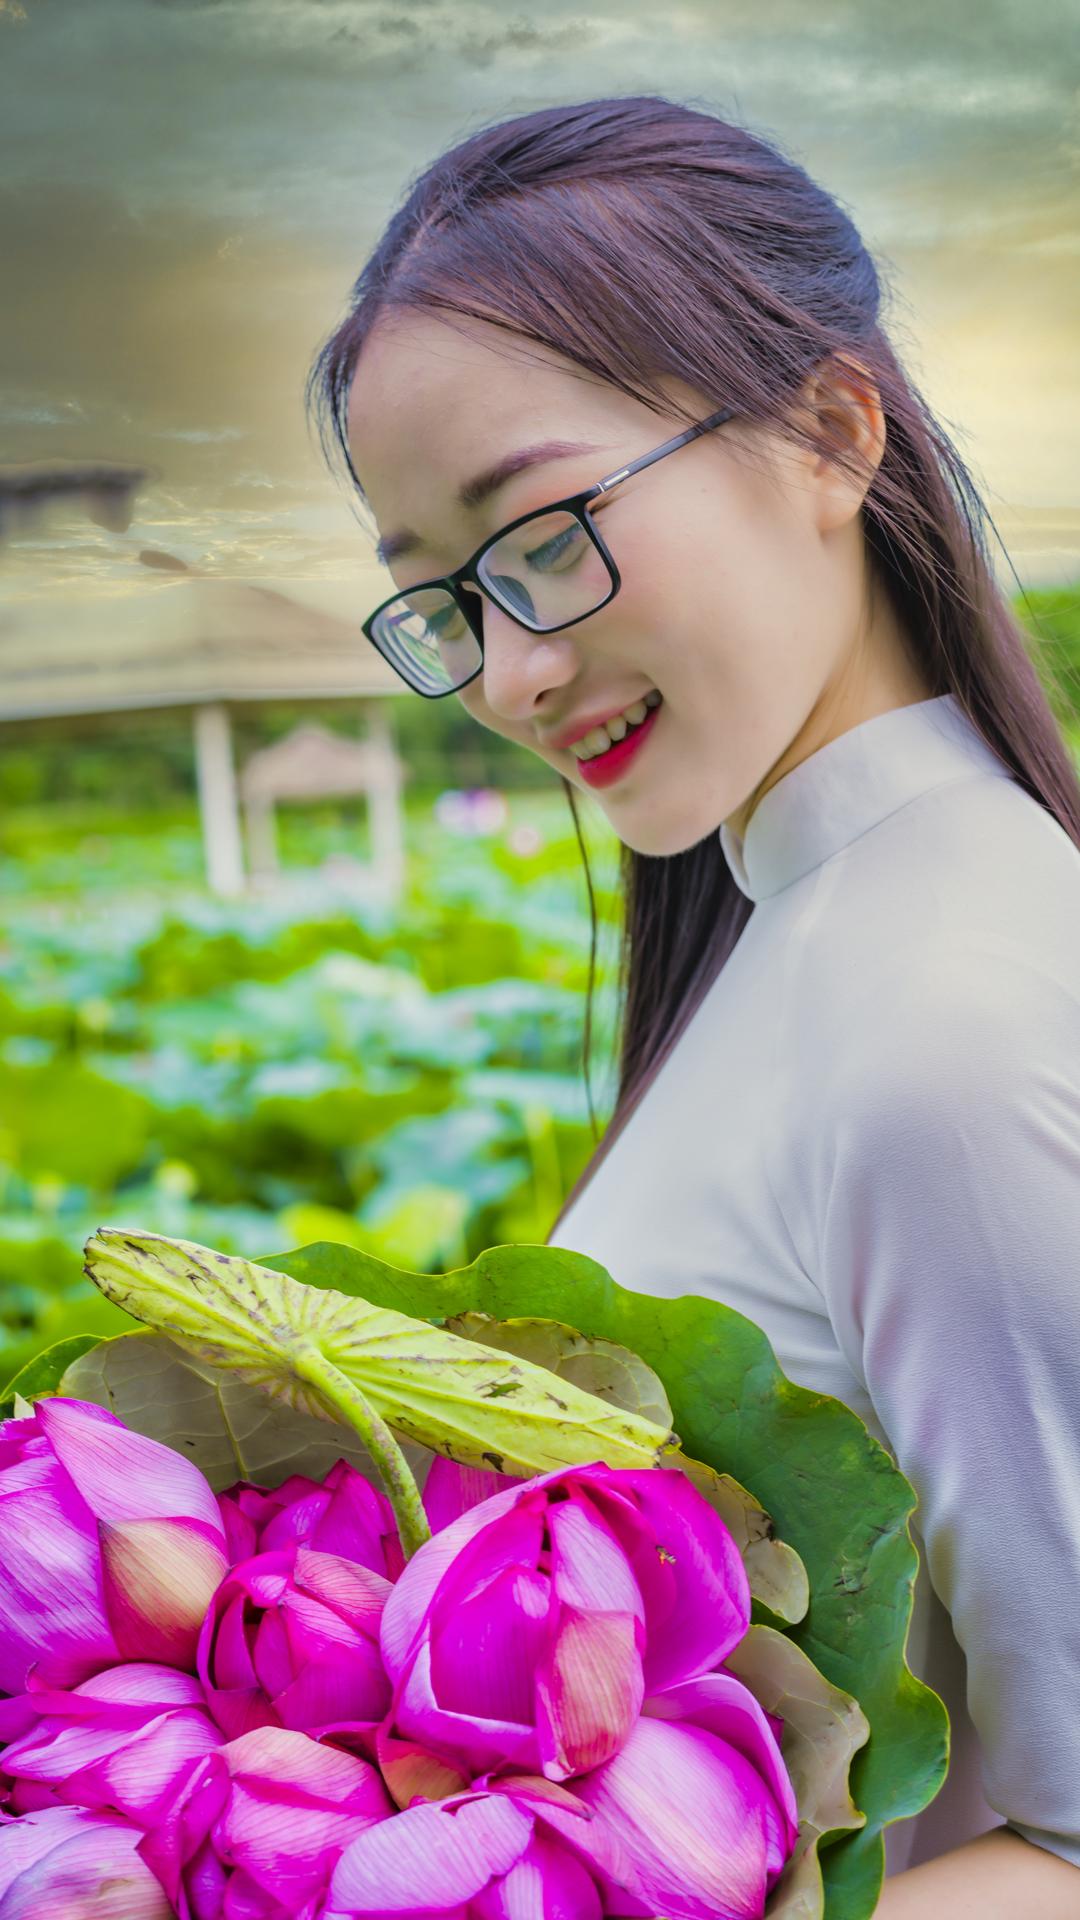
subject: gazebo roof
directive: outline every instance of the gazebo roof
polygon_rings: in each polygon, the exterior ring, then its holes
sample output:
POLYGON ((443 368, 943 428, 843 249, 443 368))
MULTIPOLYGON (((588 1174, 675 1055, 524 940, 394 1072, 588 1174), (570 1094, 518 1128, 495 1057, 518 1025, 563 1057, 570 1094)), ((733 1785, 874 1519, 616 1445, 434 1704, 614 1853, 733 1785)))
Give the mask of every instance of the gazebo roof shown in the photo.
POLYGON ((240 788, 246 800, 312 798, 367 791, 390 773, 393 752, 382 739, 351 740, 323 726, 307 722, 295 728, 287 737, 250 755, 240 776, 240 788))
POLYGON ((402 692, 402 683, 360 631, 361 604, 354 620, 273 587, 200 576, 192 578, 159 578, 128 593, 98 593, 67 599, 32 595, 0 601, 0 721, 97 714, 219 702, 283 701, 365 697, 402 692))

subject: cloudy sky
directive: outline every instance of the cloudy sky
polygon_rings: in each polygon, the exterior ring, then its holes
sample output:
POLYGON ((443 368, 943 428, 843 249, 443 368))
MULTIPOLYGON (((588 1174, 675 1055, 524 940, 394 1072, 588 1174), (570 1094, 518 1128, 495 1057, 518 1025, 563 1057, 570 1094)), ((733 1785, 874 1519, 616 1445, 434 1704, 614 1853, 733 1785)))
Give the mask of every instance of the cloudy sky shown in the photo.
POLYGON ((284 583, 367 611, 385 582, 304 421, 300 391, 314 350, 341 312, 349 286, 409 180, 441 149, 483 122, 559 100, 656 91, 727 114, 778 140, 850 208, 890 285, 889 328, 903 358, 968 459, 1025 585, 1080 577, 1080 11, 1066 0, 680 0, 667 7, 628 0, 550 0, 526 10, 511 0, 0 0, 0 461, 82 457, 147 463, 157 476, 124 535, 54 515, 4 546, 4 595, 133 593, 150 585, 139 549, 162 548, 213 574, 284 583))

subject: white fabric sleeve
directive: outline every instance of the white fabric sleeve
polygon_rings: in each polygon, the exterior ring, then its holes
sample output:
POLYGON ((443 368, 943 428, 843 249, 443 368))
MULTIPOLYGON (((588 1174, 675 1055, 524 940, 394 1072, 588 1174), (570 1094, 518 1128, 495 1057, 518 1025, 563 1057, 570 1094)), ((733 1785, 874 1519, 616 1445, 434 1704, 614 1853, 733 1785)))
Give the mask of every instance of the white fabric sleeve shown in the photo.
POLYGON ((865 1382, 900 1467, 915 1488, 930 1577, 966 1656, 969 1711, 982 1747, 984 1797, 1021 1836, 1080 1867, 1080 954, 1068 970, 996 948, 896 979, 886 1021, 848 1053, 822 1097, 815 1149, 819 1284, 848 1363, 865 1382))

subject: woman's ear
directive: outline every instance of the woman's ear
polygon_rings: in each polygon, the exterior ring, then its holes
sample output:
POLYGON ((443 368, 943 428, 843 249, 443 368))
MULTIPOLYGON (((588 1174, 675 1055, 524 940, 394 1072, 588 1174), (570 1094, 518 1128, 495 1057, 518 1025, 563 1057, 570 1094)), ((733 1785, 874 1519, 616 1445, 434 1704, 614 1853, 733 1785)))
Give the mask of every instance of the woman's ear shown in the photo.
POLYGON ((883 456, 886 443, 886 425, 877 388, 870 371, 849 354, 831 356, 812 370, 802 389, 802 408, 814 418, 808 422, 826 442, 827 452, 806 450, 807 474, 815 495, 817 525, 822 532, 845 524, 858 513, 883 456))

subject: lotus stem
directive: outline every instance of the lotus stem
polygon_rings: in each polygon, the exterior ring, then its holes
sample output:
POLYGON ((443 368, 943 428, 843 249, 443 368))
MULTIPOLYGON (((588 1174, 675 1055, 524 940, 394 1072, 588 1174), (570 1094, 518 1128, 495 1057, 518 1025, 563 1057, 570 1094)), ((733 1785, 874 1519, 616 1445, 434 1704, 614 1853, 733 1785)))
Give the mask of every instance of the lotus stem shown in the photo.
POLYGON ((295 1376, 311 1386, 327 1409, 358 1434, 374 1460, 395 1515, 404 1556, 408 1558, 432 1535, 416 1481, 390 1428, 353 1383, 331 1363, 313 1343, 294 1350, 289 1357, 295 1376))

